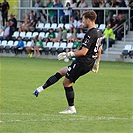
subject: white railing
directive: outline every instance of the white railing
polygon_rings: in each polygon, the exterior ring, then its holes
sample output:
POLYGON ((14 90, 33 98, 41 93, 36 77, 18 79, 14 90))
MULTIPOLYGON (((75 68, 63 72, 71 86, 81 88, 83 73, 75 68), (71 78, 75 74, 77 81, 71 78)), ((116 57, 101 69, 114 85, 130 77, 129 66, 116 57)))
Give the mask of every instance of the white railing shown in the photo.
MULTIPOLYGON (((108 8, 107 7, 101 8, 97 8, 90 7, 86 8, 72 8, 72 10, 79 10, 81 14, 83 10, 103 10, 104 12, 104 25, 106 22, 106 11, 113 10, 117 11, 116 12, 116 16, 118 14, 118 10, 124 10, 128 11, 128 20, 130 17, 130 12, 131 8, 129 7, 122 7, 108 8)), ((49 8, 42 8, 28 7, 15 7, 12 9, 17 10, 18 10, 18 18, 16 19, 21 20, 22 20, 21 16, 22 12, 20 11, 25 10, 25 12, 28 12, 30 10, 35 10, 33 11, 40 10, 44 10, 48 12, 48 10, 57 10, 58 12, 58 17, 59 15, 59 10, 65 10, 69 9, 65 7, 61 8, 55 8, 57 7, 49 8)), ((47 23, 48 21, 48 14, 47 16, 47 23)), ((58 18, 58 24, 59 22, 59 16, 58 18)), ((129 23, 129 28, 130 26, 130 21, 129 23)))

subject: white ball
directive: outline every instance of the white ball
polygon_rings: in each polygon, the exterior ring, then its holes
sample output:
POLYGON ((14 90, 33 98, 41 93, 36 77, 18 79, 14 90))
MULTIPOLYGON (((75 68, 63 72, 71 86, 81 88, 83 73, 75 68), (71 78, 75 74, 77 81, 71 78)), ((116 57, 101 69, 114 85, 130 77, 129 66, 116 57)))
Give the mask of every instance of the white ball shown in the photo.
POLYGON ((69 59, 67 58, 64 59, 65 62, 69 62, 69 59))

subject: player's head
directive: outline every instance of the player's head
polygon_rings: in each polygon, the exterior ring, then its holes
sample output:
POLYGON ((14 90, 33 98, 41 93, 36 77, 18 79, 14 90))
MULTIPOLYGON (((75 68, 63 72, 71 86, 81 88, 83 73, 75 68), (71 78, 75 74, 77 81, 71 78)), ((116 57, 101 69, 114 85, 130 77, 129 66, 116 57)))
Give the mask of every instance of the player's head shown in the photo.
POLYGON ((96 11, 90 10, 83 13, 83 19, 82 17, 83 21, 85 27, 89 27, 90 23, 95 23, 96 17, 97 19, 97 14, 94 12, 96 11))

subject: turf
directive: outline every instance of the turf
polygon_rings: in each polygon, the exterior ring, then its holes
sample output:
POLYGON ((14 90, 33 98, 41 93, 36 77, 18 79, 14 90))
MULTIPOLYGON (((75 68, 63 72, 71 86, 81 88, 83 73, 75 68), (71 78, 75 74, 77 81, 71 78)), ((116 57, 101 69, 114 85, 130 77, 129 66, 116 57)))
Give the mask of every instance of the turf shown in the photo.
POLYGON ((81 77, 73 86, 75 91, 75 104, 77 111, 77 115, 60 115, 58 112, 66 109, 67 105, 62 84, 63 78, 58 82, 47 89, 40 94, 38 98, 34 97, 32 93, 36 88, 44 83, 47 78, 63 67, 70 64, 70 62, 66 63, 55 59, 43 59, 31 58, 33 59, 26 58, 0 57, 0 132, 3 133, 11 132, 14 133, 32 133, 49 132, 56 133, 70 132, 75 133, 79 132, 96 133, 112 132, 115 133, 129 133, 133 131, 132 114, 132 63, 108 62, 100 62, 100 71, 96 74, 91 72, 86 75, 81 77))

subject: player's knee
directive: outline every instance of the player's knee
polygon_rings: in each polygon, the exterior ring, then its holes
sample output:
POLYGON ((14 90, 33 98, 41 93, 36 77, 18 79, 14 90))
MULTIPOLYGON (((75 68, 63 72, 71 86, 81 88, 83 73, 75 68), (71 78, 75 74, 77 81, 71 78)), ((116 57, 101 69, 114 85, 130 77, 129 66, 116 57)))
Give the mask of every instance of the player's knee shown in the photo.
POLYGON ((66 77, 63 81, 63 85, 64 87, 68 87, 72 86, 72 82, 68 79, 66 77))

